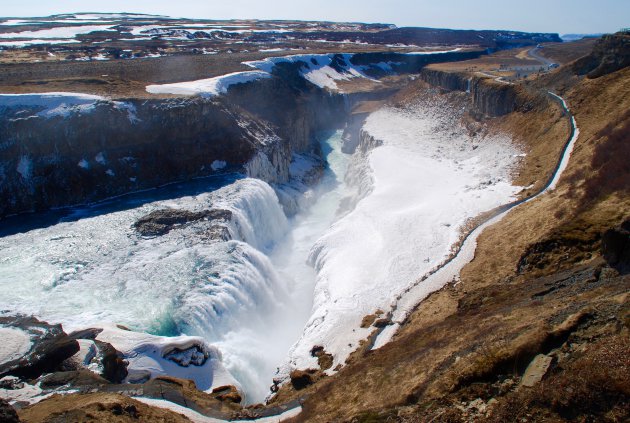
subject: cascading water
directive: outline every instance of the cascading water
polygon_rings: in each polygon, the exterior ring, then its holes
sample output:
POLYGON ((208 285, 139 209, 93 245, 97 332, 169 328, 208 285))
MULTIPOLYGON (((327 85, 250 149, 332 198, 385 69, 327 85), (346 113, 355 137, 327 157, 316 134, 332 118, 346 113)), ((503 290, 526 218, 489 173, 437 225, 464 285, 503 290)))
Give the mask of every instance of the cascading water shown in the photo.
MULTIPOLYGON (((315 272, 306 262, 310 248, 334 220, 345 192, 343 180, 347 165, 347 156, 341 153, 341 134, 337 132, 322 142, 322 150, 329 165, 320 183, 313 188, 315 200, 310 208, 287 220, 272 188, 265 182, 250 178, 238 180, 217 190, 130 206, 134 197, 124 199, 125 207, 103 206, 101 213, 94 213, 0 238, 0 309, 15 313, 33 314, 51 322, 61 322, 66 330, 100 325, 106 322, 122 324, 135 330, 163 335, 199 335, 222 352, 224 365, 245 391, 248 402, 260 401, 268 394, 272 379, 291 346, 299 337, 311 311, 315 272), (233 218, 227 224, 232 240, 218 241, 208 236, 208 221, 193 222, 156 237, 141 237, 133 227, 134 222, 153 211, 168 208, 198 212, 212 208, 230 210, 233 218)), ((81 215, 84 211, 77 209, 74 214, 81 215)))

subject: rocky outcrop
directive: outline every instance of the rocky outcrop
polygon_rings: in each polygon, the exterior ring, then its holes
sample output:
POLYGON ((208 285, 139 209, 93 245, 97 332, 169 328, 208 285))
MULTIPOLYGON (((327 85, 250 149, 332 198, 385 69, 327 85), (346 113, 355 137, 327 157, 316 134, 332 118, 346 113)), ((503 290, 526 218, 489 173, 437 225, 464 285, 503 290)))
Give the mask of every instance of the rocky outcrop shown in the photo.
POLYGON ((217 399, 217 400, 222 401, 231 402, 237 404, 242 401, 242 397, 237 388, 231 385, 227 385, 229 386, 224 386, 218 387, 213 390, 211 395, 217 399))
POLYGON ((572 66, 575 73, 579 75, 587 75, 587 77, 592 79, 600 77, 624 68, 630 65, 630 33, 629 31, 605 35, 595 43, 592 53, 576 61, 572 66))
MULTIPOLYGON (((160 209, 152 212, 136 221, 133 226, 140 235, 145 236, 153 236, 162 235, 167 233, 176 227, 182 226, 202 220, 211 221, 217 220, 225 223, 231 219, 232 214, 229 210, 217 209, 206 210, 195 212, 186 210, 168 209, 160 209)), ((222 231, 216 231, 215 234, 221 238, 222 231)))
POLYGON ((109 343, 95 339, 103 330, 98 328, 90 328, 71 333, 68 337, 78 340, 81 350, 64 363, 64 367, 69 370, 75 370, 80 371, 87 369, 99 372, 100 376, 110 383, 122 383, 128 374, 127 368, 128 362, 123 359, 123 354, 117 350, 109 343))
POLYGON ((601 245, 602 255, 609 265, 615 268, 623 274, 630 272, 630 220, 627 220, 620 226, 606 230, 602 237, 601 245))
POLYGON ((475 114, 479 116, 486 116, 495 117, 508 114, 518 109, 519 105, 519 88, 513 85, 502 83, 495 81, 490 78, 456 72, 449 72, 431 69, 423 69, 420 75, 422 80, 433 86, 450 91, 460 91, 469 93, 471 98, 470 110, 475 114))
POLYGON ((471 101, 470 106, 471 113, 477 117, 496 117, 505 115, 515 111, 525 112, 541 106, 545 107, 549 101, 543 95, 537 92, 529 92, 521 86, 500 82, 488 77, 455 72, 449 72, 432 69, 423 69, 420 74, 422 80, 433 86, 450 91, 460 91, 469 93, 471 101))
POLYGON ((432 69, 423 69, 420 74, 422 80, 433 86, 442 88, 451 91, 470 91, 472 77, 463 73, 455 72, 448 72, 432 69))
MULTIPOLYGON (((0 327, 25 334, 30 343, 26 344, 27 349, 21 357, 0 363, 0 378, 7 376, 16 376, 23 379, 34 379, 45 373, 57 370, 65 360, 71 357, 80 350, 78 342, 67 335, 62 329, 61 325, 52 325, 40 321, 33 317, 19 316, 2 316, 0 320, 0 327)), ((11 347, 16 345, 12 342, 11 347)))
POLYGON ((20 421, 17 413, 13 407, 5 400, 0 398, 0 421, 4 423, 19 423, 20 421))
POLYGON ((485 78, 474 78, 471 82, 472 110, 481 114, 493 117, 502 116, 510 113, 516 110, 518 106, 518 90, 515 86, 501 83, 485 78))
POLYGON ((318 371, 311 369, 303 370, 299 370, 295 369, 290 374, 290 381, 294 389, 299 390, 303 389, 310 385, 314 383, 313 375, 318 371))

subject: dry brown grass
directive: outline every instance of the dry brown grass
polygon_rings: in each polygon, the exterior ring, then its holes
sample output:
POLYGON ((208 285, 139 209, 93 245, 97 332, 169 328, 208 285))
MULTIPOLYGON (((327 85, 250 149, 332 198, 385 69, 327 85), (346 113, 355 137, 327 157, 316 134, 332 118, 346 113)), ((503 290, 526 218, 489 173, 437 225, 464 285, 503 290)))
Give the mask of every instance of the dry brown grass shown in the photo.
POLYGON ((532 47, 504 50, 485 56, 475 59, 463 61, 434 64, 428 66, 429 69, 441 70, 451 72, 462 72, 491 71, 497 69, 502 65, 509 66, 524 66, 539 65, 538 61, 527 56, 527 51, 532 47))
POLYGON ((543 49, 539 50, 539 54, 552 60, 560 64, 566 64, 571 62, 590 53, 597 40, 594 38, 590 38, 568 43, 545 43, 543 49))
POLYGON ((630 415, 630 363, 628 359, 630 340, 625 334, 617 337, 597 340, 575 359, 555 369, 552 375, 531 389, 523 389, 512 392, 501 402, 494 412, 490 421, 499 422, 528 418, 535 421, 545 419, 553 420, 617 422, 625 421, 630 415))
POLYGON ((125 396, 117 394, 96 393, 94 394, 84 394, 56 395, 47 400, 22 410, 18 413, 22 422, 27 423, 96 422, 122 422, 170 423, 191 422, 186 417, 168 410, 149 406, 125 396))

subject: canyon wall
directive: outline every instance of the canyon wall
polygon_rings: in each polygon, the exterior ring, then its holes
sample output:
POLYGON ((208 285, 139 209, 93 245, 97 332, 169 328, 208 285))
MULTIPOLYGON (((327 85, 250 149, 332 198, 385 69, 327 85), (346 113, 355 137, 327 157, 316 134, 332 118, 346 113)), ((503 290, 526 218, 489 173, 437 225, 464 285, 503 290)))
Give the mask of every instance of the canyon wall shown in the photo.
POLYGON ((132 99, 116 102, 104 100, 85 105, 48 109, 44 105, 26 106, 0 106, 0 217, 26 211, 32 211, 94 201, 132 191, 158 186, 162 184, 229 171, 241 172, 272 182, 285 182, 288 178, 288 168, 293 153, 310 151, 314 132, 338 125, 345 115, 346 105, 343 97, 314 88, 303 92, 280 78, 270 78, 261 82, 237 86, 226 96, 207 98, 200 97, 147 100, 132 99))
POLYGON ((455 72, 449 72, 432 69, 422 69, 420 76, 422 80, 433 86, 450 91, 462 91, 470 94, 471 108, 471 113, 479 118, 484 116, 493 117, 503 116, 515 111, 525 112, 539 106, 546 107, 549 99, 537 91, 530 91, 522 86, 503 82, 487 77, 455 72))
MULTIPOLYGON (((232 86, 224 96, 109 100, 104 98, 82 99, 76 104, 58 102, 51 107, 46 96, 4 97, 0 103, 0 218, 13 214, 91 202, 176 181, 228 172, 239 172, 271 182, 286 182, 289 176, 288 170, 293 153, 316 152, 315 132, 341 127, 345 123, 352 105, 358 101, 382 98, 392 93, 386 89, 348 94, 323 89, 303 78, 304 63, 276 63, 271 72, 272 77, 232 86)), ((416 72, 429 63, 468 59, 486 53, 481 50, 476 51, 429 54, 366 53, 352 55, 350 62, 371 77, 416 72)), ((331 67, 344 74, 342 55, 335 55, 331 67)))

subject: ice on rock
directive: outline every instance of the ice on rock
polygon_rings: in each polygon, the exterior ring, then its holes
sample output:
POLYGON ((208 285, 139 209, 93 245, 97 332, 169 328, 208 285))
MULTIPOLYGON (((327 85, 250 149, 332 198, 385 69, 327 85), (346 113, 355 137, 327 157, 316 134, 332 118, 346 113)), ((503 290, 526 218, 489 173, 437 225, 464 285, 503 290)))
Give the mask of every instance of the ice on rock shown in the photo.
POLYGON ((240 386, 227 371, 222 363, 222 356, 217 348, 209 345, 203 338, 188 336, 163 337, 121 329, 114 325, 104 325, 101 332, 97 335, 97 340, 110 343, 116 350, 120 351, 129 364, 127 369, 129 373, 127 380, 137 382, 147 378, 164 375, 193 380, 199 390, 209 391, 218 386, 229 385, 240 386))
POLYGON ((4 327, 0 327, 0 338, 2 341, 0 344, 0 365, 20 358, 28 352, 32 344, 29 335, 25 332, 16 328, 4 327))

